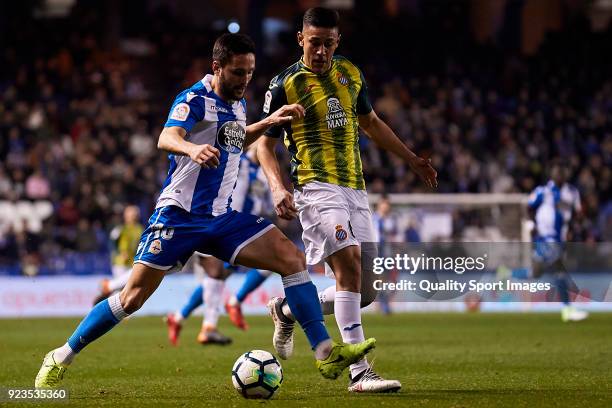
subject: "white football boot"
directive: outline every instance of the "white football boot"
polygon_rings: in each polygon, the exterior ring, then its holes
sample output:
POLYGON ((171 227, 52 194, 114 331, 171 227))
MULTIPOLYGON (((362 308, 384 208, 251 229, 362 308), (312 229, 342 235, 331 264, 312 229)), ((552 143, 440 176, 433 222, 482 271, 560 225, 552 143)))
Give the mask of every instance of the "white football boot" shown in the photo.
POLYGON ((561 317, 563 322, 575 322, 584 320, 589 316, 588 312, 576 309, 572 306, 564 306, 561 312, 561 317))
POLYGON ((284 360, 288 359, 292 355, 294 347, 293 334, 295 322, 285 316, 282 312, 282 306, 285 299, 278 297, 274 297, 268 302, 267 306, 274 323, 273 345, 279 357, 284 360))
POLYGON ((401 383, 396 380, 385 380, 372 370, 371 366, 366 369, 353 378, 349 373, 349 382, 348 391, 358 393, 387 393, 396 392, 401 389, 401 383))

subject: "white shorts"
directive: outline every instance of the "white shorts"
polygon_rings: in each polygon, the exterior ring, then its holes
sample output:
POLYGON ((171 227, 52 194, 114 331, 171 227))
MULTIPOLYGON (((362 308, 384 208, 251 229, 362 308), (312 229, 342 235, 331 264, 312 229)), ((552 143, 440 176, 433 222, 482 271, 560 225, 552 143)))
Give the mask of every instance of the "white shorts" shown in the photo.
POLYGON ((112 271, 113 277, 118 278, 116 277, 122 276, 131 272, 132 268, 132 266, 117 265, 112 265, 112 271))
POLYGON ((306 258, 307 264, 312 265, 318 264, 332 254, 348 246, 358 245, 362 242, 374 242, 375 236, 366 191, 353 189, 323 182, 314 181, 306 184, 299 190, 295 190, 294 197, 303 231, 302 237, 305 247, 306 258))

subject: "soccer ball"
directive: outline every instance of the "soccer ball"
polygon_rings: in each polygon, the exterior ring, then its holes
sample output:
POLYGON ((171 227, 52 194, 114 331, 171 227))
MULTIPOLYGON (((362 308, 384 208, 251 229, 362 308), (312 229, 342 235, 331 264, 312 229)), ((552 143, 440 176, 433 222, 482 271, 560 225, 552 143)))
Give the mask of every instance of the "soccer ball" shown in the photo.
POLYGON ((255 399, 269 399, 277 392, 283 380, 283 374, 281 365, 275 357, 269 352, 260 350, 252 350, 240 356, 236 361, 232 369, 232 381, 235 388, 243 397, 255 399))

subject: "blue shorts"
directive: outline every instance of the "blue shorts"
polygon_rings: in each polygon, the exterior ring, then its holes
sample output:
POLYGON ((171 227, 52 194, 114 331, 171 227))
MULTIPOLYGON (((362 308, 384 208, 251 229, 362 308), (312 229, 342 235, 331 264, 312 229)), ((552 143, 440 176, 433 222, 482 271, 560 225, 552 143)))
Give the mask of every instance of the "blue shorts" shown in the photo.
POLYGON ((167 206, 156 209, 150 219, 147 227, 141 237, 135 257, 134 263, 141 263, 159 270, 180 269, 195 251, 209 254, 232 264, 241 249, 275 226, 268 221, 261 217, 234 211, 218 216, 204 215, 194 215, 176 206, 167 206))
POLYGON ((563 255, 564 245, 563 243, 554 238, 548 237, 538 237, 534 240, 533 251, 533 260, 542 264, 548 265, 552 264, 561 259, 563 255))

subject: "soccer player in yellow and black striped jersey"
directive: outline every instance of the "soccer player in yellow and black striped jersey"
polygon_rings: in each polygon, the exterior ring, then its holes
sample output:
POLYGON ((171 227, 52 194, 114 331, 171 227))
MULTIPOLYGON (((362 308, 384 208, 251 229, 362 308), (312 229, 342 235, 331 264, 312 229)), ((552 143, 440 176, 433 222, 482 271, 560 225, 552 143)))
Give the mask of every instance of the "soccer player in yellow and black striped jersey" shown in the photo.
MULTIPOLYGON (((415 155, 374 112, 368 98, 367 86, 362 72, 346 58, 333 55, 340 41, 338 25, 339 17, 335 11, 319 7, 307 10, 304 16, 302 31, 297 34, 298 43, 303 50, 303 58, 273 78, 265 97, 263 112, 265 116, 285 104, 301 104, 306 112, 303 118, 296 118, 282 126, 270 128, 265 134, 258 147, 258 157, 269 181, 277 216, 290 220, 299 213, 308 264, 313 265, 325 261, 336 278, 336 284, 318 294, 325 314, 334 314, 345 343, 356 343, 365 339, 361 324, 360 307, 371 303, 377 296, 372 284, 372 273, 362 269, 361 265, 372 265, 371 257, 376 256, 375 238, 364 182, 358 142, 360 128, 379 146, 401 157, 428 187, 435 187, 437 174, 428 161, 415 155), (293 195, 285 189, 274 150, 279 137, 284 137, 284 142, 291 156, 291 175, 295 190, 293 195)), ((400 390, 402 384, 396 380, 385 380, 375 373, 365 359, 352 365, 348 390, 352 392, 387 392, 400 390)), ((275 321, 282 321, 285 327, 275 331, 274 344, 281 357, 288 357, 287 349, 292 351, 291 312, 282 299, 273 299, 269 305, 275 321)))

